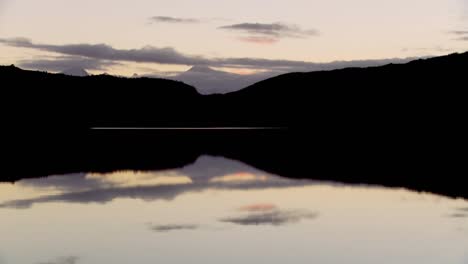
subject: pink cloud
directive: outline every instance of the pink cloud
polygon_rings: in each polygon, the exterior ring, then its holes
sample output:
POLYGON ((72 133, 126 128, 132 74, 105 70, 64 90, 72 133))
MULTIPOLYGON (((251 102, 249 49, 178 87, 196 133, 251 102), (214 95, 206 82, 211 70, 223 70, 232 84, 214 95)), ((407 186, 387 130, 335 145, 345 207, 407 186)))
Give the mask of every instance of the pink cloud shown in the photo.
POLYGON ((272 204, 254 204, 245 206, 239 208, 240 211, 255 212, 261 212, 272 211, 278 209, 276 205, 272 204))

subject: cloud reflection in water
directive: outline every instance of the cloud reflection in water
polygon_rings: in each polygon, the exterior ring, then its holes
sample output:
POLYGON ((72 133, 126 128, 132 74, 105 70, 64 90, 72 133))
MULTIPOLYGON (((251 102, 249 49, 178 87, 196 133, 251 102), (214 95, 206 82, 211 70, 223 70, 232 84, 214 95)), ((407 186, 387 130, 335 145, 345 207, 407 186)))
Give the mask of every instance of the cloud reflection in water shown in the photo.
MULTIPOLYGON (((22 187, 45 190, 55 190, 51 194, 39 196, 29 199, 21 199, 6 201, 0 204, 0 208, 26 209, 36 204, 51 203, 55 202, 88 204, 93 203, 104 204, 119 198, 139 199, 144 201, 171 200, 184 193, 197 192, 208 190, 260 190, 270 188, 277 188, 300 187, 315 183, 309 180, 291 180, 272 175, 258 170, 239 162, 217 157, 205 157, 200 158, 193 164, 180 169, 156 172, 143 172, 123 171, 105 174, 87 173, 51 177, 40 179, 25 180, 17 183, 22 187)), ((317 213, 304 210, 280 210, 276 205, 269 203, 257 203, 238 207, 237 211, 243 215, 219 219, 217 220, 222 223, 229 223, 246 226, 251 225, 268 225, 277 226, 299 222, 304 219, 312 219, 317 217, 317 213)), ((189 223, 170 223, 147 224, 150 230, 156 232, 167 232, 193 230, 199 229, 200 225, 189 223)))
POLYGON ((254 213, 250 213, 246 215, 239 216, 220 219, 221 222, 231 223, 233 224, 250 226, 248 225, 269 225, 278 226, 287 224, 296 223, 304 219, 313 219, 317 217, 319 213, 312 212, 305 210, 280 210, 276 209, 274 210, 254 213))
POLYGON ((41 179, 25 180, 18 183, 21 187, 61 190, 59 194, 46 195, 29 199, 10 200, 0 203, 0 208, 15 208, 19 209, 28 208, 35 204, 55 202, 78 203, 106 203, 118 198, 142 199, 146 201, 161 200, 171 200, 182 194, 190 192, 198 192, 208 190, 244 190, 274 188, 283 188, 303 186, 315 183, 309 180, 294 180, 281 178, 255 169, 240 162, 216 157, 201 157, 195 164, 176 170, 157 172, 136 172, 128 171, 105 174, 78 174, 52 177, 41 179))
POLYGON ((79 259, 79 257, 75 256, 67 256, 65 257, 61 257, 56 259, 56 260, 44 262, 40 262, 39 264, 74 264, 78 263, 79 259))

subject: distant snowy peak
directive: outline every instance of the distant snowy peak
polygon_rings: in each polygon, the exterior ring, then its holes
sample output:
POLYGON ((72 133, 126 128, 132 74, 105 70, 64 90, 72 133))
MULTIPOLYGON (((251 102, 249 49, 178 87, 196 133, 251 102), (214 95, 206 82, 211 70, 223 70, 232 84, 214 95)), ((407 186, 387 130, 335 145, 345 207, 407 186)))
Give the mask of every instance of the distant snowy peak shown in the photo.
POLYGON ((78 76, 82 77, 89 76, 88 72, 85 70, 81 68, 70 68, 66 70, 61 73, 67 75, 72 76, 78 76))
POLYGON ((210 73, 219 72, 209 67, 205 66, 193 66, 186 72, 189 73, 210 73))
POLYGON ((264 79, 271 77, 273 73, 259 73, 248 75, 244 75, 218 70, 205 66, 195 65, 187 71, 183 72, 171 77, 171 79, 178 80, 193 86, 202 94, 223 94, 236 91, 246 87, 264 79))

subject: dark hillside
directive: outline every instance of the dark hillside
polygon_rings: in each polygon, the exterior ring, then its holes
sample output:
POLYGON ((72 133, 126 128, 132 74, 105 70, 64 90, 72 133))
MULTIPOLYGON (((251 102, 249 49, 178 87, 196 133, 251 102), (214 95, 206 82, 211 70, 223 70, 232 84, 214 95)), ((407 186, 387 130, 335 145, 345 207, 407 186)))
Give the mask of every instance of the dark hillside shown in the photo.
POLYGON ((263 81, 238 92, 222 95, 202 96, 192 87, 179 82, 157 79, 130 79, 107 76, 73 77, 21 70, 13 67, 0 67, 0 79, 2 83, 2 119, 4 130, 2 149, 6 156, 4 170, 8 175, 7 180, 81 170, 108 171, 128 168, 147 169, 180 166, 203 154, 221 155, 241 160, 265 170, 289 177, 318 179, 400 186, 455 196, 468 197, 466 159, 466 96, 468 69, 468 53, 463 53, 416 61, 406 64, 367 68, 353 68, 333 71, 287 74, 263 81), (194 126, 223 127, 227 126, 282 127, 278 130, 250 131, 197 131, 177 132, 173 131, 119 136, 120 132, 96 132, 88 129, 101 126, 172 127, 190 127, 194 126))

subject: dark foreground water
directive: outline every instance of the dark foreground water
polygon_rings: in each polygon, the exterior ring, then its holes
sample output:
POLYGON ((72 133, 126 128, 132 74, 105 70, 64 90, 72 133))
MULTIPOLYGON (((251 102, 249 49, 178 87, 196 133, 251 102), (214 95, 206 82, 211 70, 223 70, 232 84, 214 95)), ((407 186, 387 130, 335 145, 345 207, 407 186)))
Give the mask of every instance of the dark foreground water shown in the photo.
POLYGON ((399 189, 391 189, 375 186, 350 186, 332 182, 287 179, 260 171, 236 161, 206 156, 198 159, 196 163, 180 169, 150 172, 123 171, 105 174, 88 173, 54 176, 38 179, 23 180, 13 184, 0 184, 0 264, 45 264, 162 263, 338 263, 429 264, 468 264, 468 201, 399 189))

